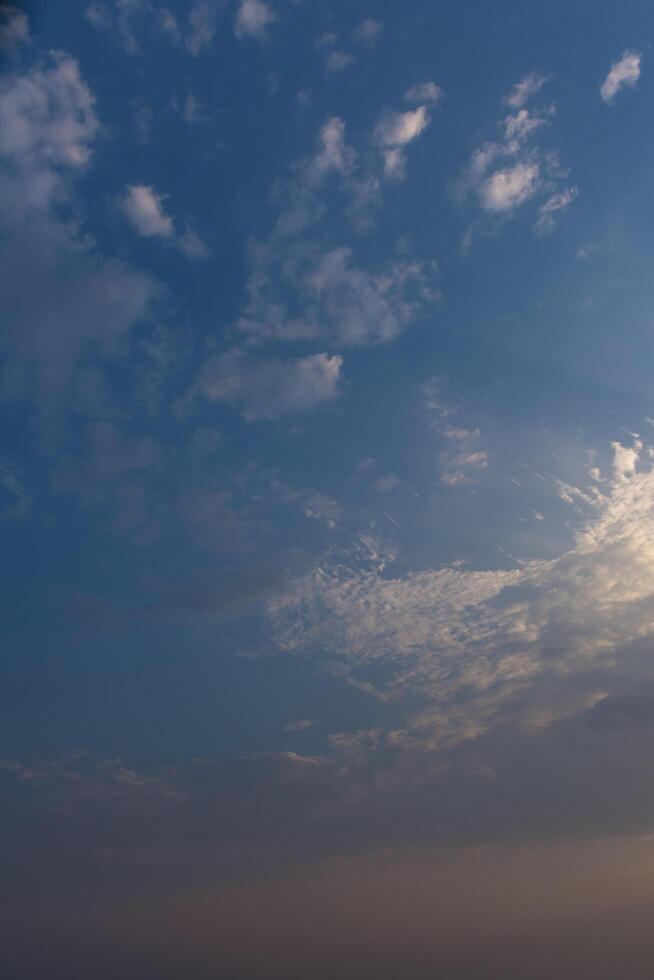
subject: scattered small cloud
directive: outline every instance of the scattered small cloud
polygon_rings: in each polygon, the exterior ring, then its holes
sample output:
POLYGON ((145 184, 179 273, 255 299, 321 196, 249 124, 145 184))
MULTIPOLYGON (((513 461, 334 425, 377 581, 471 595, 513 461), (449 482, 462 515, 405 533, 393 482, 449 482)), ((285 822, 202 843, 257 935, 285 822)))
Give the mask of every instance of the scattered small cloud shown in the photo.
POLYGON ((165 195, 159 194, 152 186, 142 185, 130 185, 118 202, 119 208, 125 215, 138 235, 147 238, 157 238, 174 243, 189 259, 198 260, 206 259, 209 253, 205 244, 197 233, 188 225, 181 234, 176 233, 174 221, 165 211, 165 195))
POLYGON ((577 196, 577 188, 573 187, 569 187, 552 195, 545 203, 540 206, 538 218, 534 226, 535 233, 542 236, 548 234, 553 230, 556 221, 556 217, 567 209, 577 196))
POLYGON ((264 419, 273 419, 295 413, 306 412, 338 396, 343 361, 340 356, 320 353, 297 359, 259 359, 237 350, 211 358, 204 366, 195 388, 209 401, 222 401, 238 407, 247 422, 264 419))
POLYGON ((635 88, 640 77, 641 70, 640 66, 642 54, 635 50, 626 50, 620 60, 614 63, 600 87, 600 94, 606 104, 611 104, 619 91, 625 87, 635 88))
POLYGON ((120 207, 138 234, 143 237, 158 237, 168 239, 174 236, 174 227, 172 219, 165 213, 164 206, 165 195, 158 194, 152 186, 140 185, 129 185, 120 202, 120 207))
POLYGON ((384 173, 389 177, 400 179, 404 176, 405 168, 405 159, 403 148, 415 139, 423 132, 430 122, 429 114, 426 106, 422 105, 413 110, 402 112, 388 112, 384 114, 375 127, 373 134, 373 143, 382 150, 384 162, 384 173))
POLYGON ((405 94, 405 101, 414 104, 435 104, 441 101, 443 97, 443 90, 432 81, 416 84, 409 88, 405 94))
POLYGON ((314 721, 307 719, 289 722, 284 725, 284 732, 296 732, 308 730, 309 728, 313 727, 314 721))
POLYGON ((4 5, 0 9, 0 54, 14 56, 22 45, 27 45, 31 43, 31 36, 29 20, 26 14, 18 8, 10 4, 4 5))
POLYGON ((506 168, 497 170, 485 180, 480 189, 480 199, 483 207, 487 210, 493 212, 504 212, 512 210, 525 202, 535 195, 539 187, 540 168, 537 163, 520 162, 506 168))
POLYGON ((210 47, 215 34, 217 25, 218 9, 216 0, 200 0, 193 5, 189 15, 189 32, 185 41, 186 48, 192 56, 196 56, 205 48, 210 47))
MULTIPOLYGON (((485 214, 495 219, 507 219, 526 204, 546 196, 546 200, 540 205, 533 231, 540 236, 553 230, 557 218, 569 207, 577 193, 577 188, 560 186, 567 175, 556 151, 545 149, 538 141, 538 136, 549 127, 556 109, 552 104, 529 109, 525 106, 548 80, 546 76, 533 72, 521 80, 503 101, 514 110, 499 121, 501 138, 484 143, 473 151, 469 164, 454 182, 455 193, 460 202, 475 200, 485 214)), ((465 235, 463 249, 467 250, 474 239, 475 225, 470 225, 465 235)))
POLYGON ((268 28, 276 19, 276 15, 272 8, 261 0, 241 0, 235 19, 234 29, 237 37, 241 38, 250 37, 261 40, 266 36, 268 28))
POLYGON ((514 87, 504 100, 511 108, 518 109, 524 106, 534 95, 538 93, 543 86, 548 81, 548 77, 538 72, 531 72, 522 78, 514 87))
POLYGON ((182 38, 177 19, 167 7, 160 7, 150 0, 121 0, 117 3, 112 4, 98 0, 92 0, 85 9, 85 18, 96 30, 113 35, 126 52, 134 56, 142 54, 143 39, 157 37, 173 45, 181 45, 182 38))
POLYGON ((346 68, 353 63, 354 57, 350 54, 340 50, 331 50, 326 57, 325 65, 328 72, 333 73, 339 72, 346 68))
POLYGON ((370 48, 374 46, 378 41, 383 31, 383 23, 372 18, 366 18, 352 33, 352 40, 364 47, 370 48))

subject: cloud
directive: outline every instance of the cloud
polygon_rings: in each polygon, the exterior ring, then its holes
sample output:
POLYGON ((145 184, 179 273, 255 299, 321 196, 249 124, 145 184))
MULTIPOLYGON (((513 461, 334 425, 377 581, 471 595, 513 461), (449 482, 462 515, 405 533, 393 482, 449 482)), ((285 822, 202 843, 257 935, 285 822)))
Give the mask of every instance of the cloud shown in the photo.
POLYGON ((349 553, 331 554, 311 573, 298 579, 287 594, 268 600, 268 613, 280 650, 299 652, 319 649, 336 664, 346 664, 357 678, 374 677, 377 693, 406 706, 407 720, 402 737, 408 746, 445 750, 498 730, 543 731, 562 718, 584 713, 610 692, 625 652, 635 643, 651 644, 654 603, 654 467, 639 439, 632 445, 614 445, 614 473, 602 486, 586 493, 588 520, 576 533, 571 549, 554 559, 522 562, 515 568, 468 571, 458 566, 394 575, 378 542, 361 540, 349 553), (414 707, 413 697, 419 696, 424 707, 414 707))
POLYGON ((238 38, 251 37, 258 39, 264 38, 268 28, 276 19, 276 14, 269 5, 259 0, 241 0, 235 19, 234 30, 238 38))
POLYGON ((333 50, 327 55, 325 63, 327 71, 331 73, 335 73, 341 71, 353 63, 353 56, 346 52, 338 50, 333 50))
POLYGON ((6 74, 0 90, 0 203, 2 235, 0 239, 0 288, 6 308, 3 339, 10 353, 19 361, 24 385, 34 380, 52 395, 66 387, 76 360, 91 342, 104 351, 147 314, 160 289, 150 277, 115 259, 102 257, 91 239, 82 233, 72 204, 74 177, 85 172, 91 162, 94 139, 99 126, 93 95, 81 76, 78 63, 66 53, 56 52, 26 71, 6 74))
POLYGON ((159 194, 152 186, 142 185, 129 185, 123 195, 118 201, 118 206, 125 215, 138 235, 145 237, 158 238, 175 244, 191 260, 205 260, 209 253, 205 243, 193 229, 187 226, 182 233, 177 234, 173 220, 164 210, 165 195, 159 194))
POLYGON ((339 356, 320 353, 297 359, 257 359, 237 350, 211 358, 203 367, 196 388, 209 401, 223 401, 239 408, 247 422, 277 418, 290 414, 309 411, 338 396, 342 362, 339 356))
POLYGON ((519 109, 527 103, 533 96, 539 92, 542 87, 548 80, 547 76, 537 72, 533 72, 528 74, 517 83, 509 94, 503 99, 507 104, 513 108, 519 109))
POLYGON ((621 59, 613 64, 600 88, 600 94, 606 104, 611 104, 619 91, 624 87, 635 88, 640 77, 640 71, 641 53, 634 50, 626 50, 621 59))
POLYGON ((194 229, 187 226, 183 233, 181 233, 178 239, 178 247, 187 258, 194 260, 204 260, 208 258, 210 253, 206 244, 194 229))
POLYGON ((352 40, 356 43, 369 48, 374 46, 379 39, 383 30, 383 24, 372 18, 366 18, 352 33, 352 40))
POLYGON ((339 346, 361 346, 388 342, 405 330, 424 306, 437 298, 429 286, 426 267, 420 262, 396 262, 377 272, 370 272, 354 264, 352 250, 346 246, 323 252, 307 245, 280 263, 274 251, 262 257, 262 264, 249 281, 249 301, 238 325, 245 334, 260 341, 276 339, 280 340, 324 338, 339 346), (294 295, 293 305, 301 308, 299 315, 293 315, 282 298, 290 289, 294 295))
POLYGON ((339 117, 330 117, 322 127, 319 137, 319 150, 311 160, 307 170, 308 181, 313 184, 320 181, 332 171, 345 175, 351 173, 356 161, 356 151, 346 143, 345 134, 345 123, 339 117))
POLYGON ((504 122, 506 141, 506 153, 513 154, 519 152, 521 145, 539 129, 548 124, 548 116, 543 112, 530 113, 527 109, 521 109, 514 115, 508 116, 504 122))
POLYGON ((387 114, 377 123, 373 136, 374 143, 382 147, 388 147, 403 146, 415 139, 425 129, 429 122, 429 115, 425 106, 419 106, 417 109, 404 112, 392 112, 387 114))
POLYGON ((11 56, 15 55, 21 46, 31 43, 31 35, 28 17, 24 12, 11 5, 3 5, 0 9, 0 53, 11 56))
POLYGON ((477 450, 447 456, 447 468, 441 479, 444 484, 451 486, 471 482, 477 472, 485 469, 488 465, 488 452, 477 450))
POLYGON ((441 88, 432 81, 417 84, 409 88, 405 94, 405 101, 415 104, 435 104, 441 101, 443 97, 443 92, 441 88))
POLYGON ((192 56, 198 55, 203 48, 210 46, 213 40, 216 31, 218 10, 216 0, 199 0, 192 8, 189 14, 190 31, 185 41, 186 48, 192 56))
POLYGON ((373 143, 383 149, 384 171, 388 177, 400 178, 404 177, 405 158, 402 148, 419 136, 429 124, 430 118, 426 105, 422 105, 413 110, 405 112, 389 112, 382 116, 375 128, 373 134, 373 143))
MULTIPOLYGON (((527 109, 523 105, 538 92, 547 79, 543 75, 531 74, 522 79, 504 100, 514 111, 499 121, 501 137, 484 143, 473 151, 470 162, 454 183, 455 194, 461 202, 474 199, 483 212, 495 218, 507 218, 529 202, 547 194, 547 199, 541 206, 533 229, 537 235, 552 231, 558 216, 568 208, 576 194, 576 188, 561 188, 561 182, 567 175, 555 151, 545 149, 536 142, 539 134, 548 127, 555 112, 553 105, 527 109)), ((469 247, 476 228, 470 226, 466 234, 463 247, 469 247)))
POLYGON ((489 453, 477 447, 481 434, 480 429, 453 424, 461 409, 461 404, 447 396, 445 382, 441 379, 434 377, 424 384, 421 392, 430 422, 430 428, 445 441, 446 449, 440 454, 441 470, 440 482, 448 486, 473 483, 489 465, 489 453))
POLYGON ((172 219, 164 212, 163 205, 164 197, 156 192, 153 187, 142 185, 129 185, 120 203, 121 208, 130 221, 136 232, 143 237, 154 237, 169 238, 173 236, 174 230, 172 219))
POLYGON ((121 45, 130 55, 139 55, 142 49, 138 38, 143 35, 150 41, 154 35, 163 38, 169 43, 177 45, 181 43, 181 35, 176 17, 165 7, 159 7, 150 0, 117 0, 112 5, 98 0, 92 0, 85 9, 85 17, 95 29, 106 33, 113 32, 121 45))
POLYGON ((29 194, 30 203, 48 205, 57 193, 61 171, 82 171, 89 162, 98 125, 94 109, 95 99, 81 77, 78 63, 66 53, 53 51, 46 66, 38 66, 23 74, 12 74, 5 79, 0 94, 0 152, 14 169, 16 174, 27 178, 28 173, 36 185, 29 194))
POLYGON ((524 203, 535 195, 539 189, 540 170, 537 163, 520 162, 510 167, 502 169, 496 171, 483 182, 480 188, 480 199, 483 207, 487 210, 494 212, 510 211, 524 203))
POLYGON ((340 176, 339 190, 347 197, 346 217, 360 231, 369 228, 372 210, 380 203, 381 183, 377 174, 377 162, 367 154, 362 157, 346 139, 346 126, 342 119, 334 116, 327 119, 321 128, 317 141, 317 148, 315 153, 299 161, 291 170, 291 175, 283 184, 283 192, 277 194, 282 210, 276 225, 274 237, 288 238, 297 236, 305 231, 308 226, 318 223, 328 214, 324 197, 328 177, 340 176))
POLYGON ((324 494, 311 494, 303 500, 302 504, 305 517, 323 522, 331 529, 335 528, 342 515, 342 509, 336 500, 324 494))
POLYGON ((577 188, 573 187, 569 187, 554 194, 540 206, 539 211, 538 218, 534 226, 535 233, 542 236, 552 231, 555 225, 556 216, 567 209, 574 200, 577 195, 577 188))
POLYGON ((0 458, 0 500, 2 504, 0 511, 0 516, 13 519, 22 518, 30 509, 32 502, 31 497, 26 488, 23 480, 16 467, 8 460, 0 458))

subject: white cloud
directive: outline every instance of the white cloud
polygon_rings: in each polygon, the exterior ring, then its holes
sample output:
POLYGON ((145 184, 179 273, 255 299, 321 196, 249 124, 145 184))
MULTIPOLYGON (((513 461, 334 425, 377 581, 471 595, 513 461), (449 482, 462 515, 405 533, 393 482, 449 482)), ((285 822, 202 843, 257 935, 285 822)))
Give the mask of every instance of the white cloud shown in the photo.
POLYGON ((614 475, 603 493, 586 494, 592 517, 576 534, 571 549, 556 559, 525 562, 512 570, 468 571, 458 565, 397 576, 390 574, 384 552, 375 541, 361 539, 351 552, 323 561, 311 574, 301 577, 287 594, 268 600, 268 613, 279 649, 298 652, 315 650, 364 679, 370 666, 378 664, 376 693, 407 707, 404 731, 389 733, 418 748, 444 749, 503 727, 538 729, 552 725, 558 718, 588 710, 611 685, 611 678, 630 643, 654 636, 654 469, 639 439, 630 446, 614 445, 614 475), (409 707, 417 694, 425 707, 409 707))
POLYGON ((505 121, 506 151, 510 153, 517 153, 523 143, 537 131, 548 123, 547 117, 542 113, 531 113, 525 109, 521 109, 513 115, 507 117, 505 121))
POLYGON ((9 5, 4 5, 0 10, 0 53, 14 55, 21 45, 31 43, 31 36, 29 22, 27 15, 16 7, 9 5))
POLYGON ((483 182, 480 188, 480 200, 482 205, 486 210, 494 212, 503 212, 510 211, 524 203, 535 195, 539 189, 539 183, 540 171, 537 163, 520 162, 512 166, 496 171, 483 182))
POLYGON ((426 105, 422 105, 413 110, 405 112, 394 112, 386 113, 378 122, 373 133, 373 143, 382 148, 385 176, 400 179, 404 176, 405 158, 402 148, 419 136, 429 124, 430 118, 426 105))
POLYGON ((353 264, 351 248, 341 247, 322 252, 308 248, 278 264, 276 252, 271 252, 272 265, 262 265, 249 281, 250 300, 238 325, 242 331, 261 341, 275 339, 283 340, 324 337, 337 346, 361 346, 387 342, 402 332, 416 316, 425 303, 436 298, 429 288, 424 264, 413 262, 397 262, 374 274, 353 264), (293 317, 287 309, 285 295, 289 289, 294 297, 294 307, 299 305, 301 312, 293 317))
POLYGON ((98 129, 94 97, 82 78, 76 60, 59 51, 26 72, 5 74, 0 91, 0 154, 4 163, 0 180, 0 207, 2 230, 0 237, 0 288, 5 306, 4 341, 29 377, 28 365, 35 369, 38 382, 52 393, 65 387, 77 358, 90 340, 105 348, 146 314, 158 288, 151 279, 120 261, 100 256, 91 241, 81 233, 71 206, 74 176, 85 171, 91 160, 94 137, 98 129))
POLYGON ((265 36, 268 26, 276 20, 276 15, 269 5, 259 0, 242 0, 236 15, 234 30, 238 38, 249 37, 261 39, 265 36))
MULTIPOLYGON (((485 212, 494 216, 506 218, 527 202, 547 194, 547 199, 541 206, 533 229, 537 235, 545 234, 553 229, 557 215, 566 210, 576 195, 576 188, 563 188, 559 185, 567 175, 556 152, 542 148, 535 139, 549 124, 556 110, 553 105, 528 110, 522 105, 539 90, 546 80, 543 75, 532 74, 525 77, 504 100, 515 110, 500 121, 501 139, 484 143, 473 152, 469 165, 454 182, 455 193, 461 202, 473 197, 485 212)), ((473 224, 467 229, 463 248, 469 248, 476 230, 473 224)))
POLYGON ((417 84, 409 88, 405 94, 405 101, 415 104, 437 104, 443 97, 443 92, 441 88, 432 81, 417 84))
POLYGON ((185 42, 187 49, 191 55, 196 56, 204 48, 209 46, 213 40, 216 31, 217 17, 217 7, 216 0, 199 0, 192 8, 189 15, 190 30, 185 42))
POLYGON ((426 106, 422 105, 413 110, 402 112, 389 112, 376 125, 373 136, 373 142, 382 147, 396 147, 406 145, 422 133, 429 123, 429 115, 426 106))
POLYGON ((25 174, 30 171, 35 184, 29 195, 33 202, 41 198, 44 204, 49 204, 59 182, 58 168, 81 170, 89 164, 92 143, 98 128, 98 122, 94 111, 95 99, 81 77, 78 62, 62 52, 53 52, 46 67, 39 66, 22 75, 16 74, 8 77, 0 92, 0 152, 25 174))
POLYGON ((569 187, 552 195, 539 209, 539 215, 534 227, 534 231, 539 235, 547 234, 553 230, 556 221, 556 217, 567 209, 576 197, 577 191, 576 187, 569 187))
POLYGON ((481 435, 480 429, 453 424, 453 420, 461 411, 462 405, 446 395, 446 383, 441 379, 434 377, 424 384, 421 391, 432 430, 447 441, 445 450, 440 454, 441 472, 440 480, 444 485, 453 486, 475 482, 487 467, 489 462, 489 452, 476 447, 481 435))
POLYGON ((143 237, 152 237, 171 238, 174 234, 174 227, 172 219, 165 212, 163 206, 164 196, 157 193, 153 187, 144 185, 129 185, 120 203, 120 207, 128 218, 136 232, 143 237))
POLYGON ((351 173, 356 161, 356 151, 346 143, 345 134, 345 123, 339 117, 332 117, 323 125, 319 138, 319 150, 312 159, 307 170, 308 176, 312 183, 323 178, 329 171, 335 171, 343 175, 351 173))
POLYGON ((352 33, 352 40, 360 44, 365 47, 371 47, 375 45, 379 39, 383 30, 383 24, 372 18, 366 18, 352 33))
POLYGON ((536 72, 532 72, 527 75, 517 83, 509 94, 505 97, 504 101, 513 108, 520 108, 526 104, 542 87, 548 81, 548 77, 536 72))
POLYGON ((188 225, 183 232, 177 234, 173 220, 166 212, 164 207, 165 195, 159 194, 152 186, 142 185, 130 185, 118 202, 118 206, 128 219, 137 234, 143 237, 157 238, 174 243, 185 256, 192 260, 202 260, 207 258, 209 253, 206 245, 194 229, 188 225))
POLYGON ((611 104, 619 91, 624 87, 635 88, 640 76, 641 53, 634 50, 626 50, 619 61, 615 62, 612 66, 600 88, 600 94, 605 103, 611 104))
POLYGON ((488 466, 488 452, 478 450, 446 456, 447 468, 441 478, 443 483, 450 486, 471 482, 476 474, 488 466))
POLYGON ((327 71, 331 73, 336 73, 348 67, 354 60, 352 55, 346 52, 339 50, 333 50, 327 55, 325 63, 327 71))
POLYGON ((305 517, 323 522, 331 529, 335 528, 342 515, 342 509, 336 500, 324 494, 313 494, 303 499, 303 509, 305 517))
POLYGON ((209 256, 209 250, 206 244, 194 229, 187 226, 183 233, 178 237, 178 247, 187 258, 194 260, 206 260, 209 256))
POLYGON ((405 292, 405 285, 421 280, 422 270, 417 264, 397 263, 387 273, 376 276, 351 265, 351 249, 338 248, 324 254, 305 279, 311 292, 316 298, 325 319, 331 324, 336 341, 349 346, 388 341, 401 332, 417 312, 417 302, 411 300, 405 292))
POLYGON ((382 493, 387 493, 399 488, 402 484, 402 481, 393 473, 389 474, 383 475, 375 480, 373 484, 373 489, 382 493))
POLYGON ((31 498, 16 467, 6 460, 0 457, 0 492, 0 505, 0 517, 5 518, 22 518, 29 510, 32 503, 31 498), (7 505, 6 501, 7 496, 9 500, 7 505))
POLYGON ((197 384, 197 390, 209 400, 223 401, 238 407, 247 421, 276 418, 294 413, 309 411, 338 396, 342 362, 342 357, 320 353, 293 360, 269 359, 257 359, 235 350, 212 358, 204 365, 197 384))
POLYGON ((613 458, 613 471, 614 479, 619 483, 623 483, 633 478, 636 472, 636 468, 641 458, 643 451, 643 444, 638 435, 634 435, 634 441, 632 446, 626 446, 617 442, 612 442, 613 458))
POLYGON ((169 43, 177 45, 181 43, 181 36, 176 18, 166 7, 159 7, 150 0, 117 0, 112 5, 99 0, 92 0, 85 9, 85 16, 95 29, 105 32, 113 32, 119 42, 129 54, 136 55, 141 54, 140 35, 151 41, 153 34, 164 39, 169 43))
POLYGON ((303 719, 301 720, 289 722, 284 725, 284 732, 290 732, 305 731, 313 726, 313 721, 308 719, 303 719))

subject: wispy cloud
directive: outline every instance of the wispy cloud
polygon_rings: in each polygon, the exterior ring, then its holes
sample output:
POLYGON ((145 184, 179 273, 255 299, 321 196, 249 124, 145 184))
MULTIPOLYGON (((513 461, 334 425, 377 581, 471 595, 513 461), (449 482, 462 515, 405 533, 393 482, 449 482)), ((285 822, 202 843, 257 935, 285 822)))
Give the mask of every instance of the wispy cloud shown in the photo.
POLYGON ((626 50, 621 59, 614 63, 600 87, 600 94, 605 103, 611 104, 620 90, 626 87, 635 88, 640 77, 641 70, 640 66, 641 58, 641 53, 634 50, 626 50))
POLYGON ((118 206, 127 218, 135 231, 141 237, 156 238, 173 243, 190 259, 207 259, 208 249, 198 234, 187 225, 183 232, 177 232, 172 218, 165 212, 165 195, 159 193, 150 185, 129 185, 123 195, 118 200, 118 206))
POLYGON ((240 351, 232 351, 210 359, 204 366, 197 383, 197 391, 210 401, 222 401, 239 407, 246 421, 277 418, 289 414, 306 412, 338 396, 342 362, 341 357, 324 353, 313 354, 303 358, 286 360, 254 358, 240 351))
POLYGON ((269 27, 277 19, 276 14, 270 5, 260 0, 241 0, 239 5, 234 24, 235 32, 238 38, 250 37, 261 40, 266 36, 269 27))
MULTIPOLYGON (((559 161, 558 153, 543 147, 537 138, 550 126, 556 109, 552 104, 529 109, 525 106, 548 80, 545 76, 533 72, 521 80, 503 101, 514 111, 499 121, 501 139, 485 142, 474 151, 468 165, 454 182, 455 192, 460 201, 476 200, 482 211, 491 218, 504 219, 510 217, 525 205, 547 195, 547 200, 541 205, 534 229, 537 234, 543 234, 553 230, 557 217, 565 211, 575 198, 577 191, 575 187, 561 186, 568 174, 559 161)), ((465 240, 468 246, 475 232, 470 227, 465 240)))

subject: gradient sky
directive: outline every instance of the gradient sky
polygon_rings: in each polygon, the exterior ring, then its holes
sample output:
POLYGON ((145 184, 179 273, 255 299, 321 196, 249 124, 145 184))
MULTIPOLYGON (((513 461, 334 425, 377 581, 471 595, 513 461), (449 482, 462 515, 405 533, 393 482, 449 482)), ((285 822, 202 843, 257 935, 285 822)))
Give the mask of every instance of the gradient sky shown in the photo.
POLYGON ((653 6, 645 0, 354 3, 341 0, 68 0, 64 3, 0 4, 0 518, 2 578, 0 802, 4 889, 0 965, 11 980, 234 978, 652 977, 654 965, 648 929, 654 909, 654 276, 653 6))

